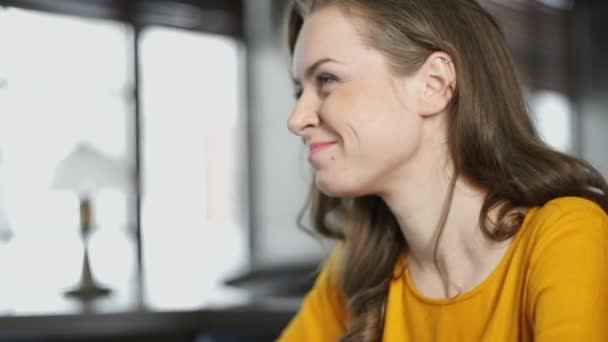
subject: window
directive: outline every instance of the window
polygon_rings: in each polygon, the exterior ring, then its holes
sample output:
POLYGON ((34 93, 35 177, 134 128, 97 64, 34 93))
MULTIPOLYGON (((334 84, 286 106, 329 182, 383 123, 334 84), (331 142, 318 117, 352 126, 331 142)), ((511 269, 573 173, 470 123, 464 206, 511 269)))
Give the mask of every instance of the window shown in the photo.
POLYGON ((567 153, 574 153, 573 124, 573 107, 569 98, 564 95, 557 92, 546 90, 538 90, 533 95, 530 102, 532 114, 536 124, 537 129, 542 139, 549 145, 559 151, 567 153))
POLYGON ((135 225, 137 195, 141 198, 141 227, 146 303, 155 308, 190 308, 209 301, 221 287, 221 281, 244 264, 247 259, 247 174, 243 79, 244 48, 236 38, 149 25, 137 36, 129 23, 60 15, 10 8, 0 9, 0 50, 10 52, 0 54, 0 273, 19 276, 4 278, 0 285, 0 309, 21 313, 54 312, 67 303, 60 300, 62 291, 78 283, 82 258, 82 246, 79 235, 78 195, 88 190, 92 197, 95 231, 90 242, 91 266, 98 281, 114 291, 109 303, 128 304, 132 297, 136 265, 135 244, 130 233, 135 225), (137 126, 134 103, 136 93, 140 96, 140 140, 142 191, 136 194, 135 178, 137 154, 135 141, 137 126), (140 80, 138 90, 134 77, 134 39, 138 39, 140 80), (36 288, 42 279, 46 282, 44 289, 36 288))
POLYGON ((141 70, 143 186, 142 197, 142 233, 148 301, 153 306, 167 308, 180 308, 199 305, 214 297, 214 286, 246 261, 247 202, 246 179, 247 170, 245 117, 243 113, 242 47, 236 39, 213 35, 152 26, 141 33, 141 70))
MULTIPOLYGON (((132 159, 127 141, 133 137, 127 130, 131 125, 131 101, 126 92, 132 85, 129 69, 129 54, 130 30, 124 24, 8 9, 2 21, 6 55, 5 67, 4 108, 0 115, 2 133, 0 143, 3 153, 3 161, 7 215, 13 229, 21 234, 37 233, 41 229, 54 229, 53 234, 60 234, 74 226, 78 216, 77 210, 72 210, 73 201, 52 188, 58 165, 78 146, 85 144, 108 158, 116 160, 127 168, 132 168, 132 159)), ((97 222, 116 221, 115 210, 103 206, 97 209, 97 222)), ((120 194, 109 195, 126 197, 128 189, 118 189, 120 194)))
MULTIPOLYGON (((101 236, 95 244, 103 243, 103 233, 112 231, 124 233, 129 221, 127 208, 134 195, 130 175, 133 171, 133 136, 131 51, 132 31, 128 25, 114 21, 87 19, 9 8, 0 12, 0 41, 2 53, 0 77, 0 150, 2 155, 0 185, 0 229, 14 236, 6 253, 7 264, 19 263, 18 283, 2 282, 2 286, 25 292, 43 276, 47 285, 44 291, 56 291, 73 285, 78 281, 82 252, 79 237, 78 191, 80 186, 75 176, 83 172, 90 157, 108 165, 113 173, 104 172, 89 180, 96 186, 93 194, 94 223, 101 236), (67 169, 63 165, 81 151, 79 159, 67 169)), ((90 246, 94 249, 93 268, 108 283, 115 286, 117 281, 128 281, 130 269, 112 266, 116 258, 129 258, 133 262, 132 251, 122 250, 129 255, 116 254, 120 247, 102 257, 105 248, 90 246)), ((44 303, 35 295, 17 304, 24 310, 43 309, 44 303)))

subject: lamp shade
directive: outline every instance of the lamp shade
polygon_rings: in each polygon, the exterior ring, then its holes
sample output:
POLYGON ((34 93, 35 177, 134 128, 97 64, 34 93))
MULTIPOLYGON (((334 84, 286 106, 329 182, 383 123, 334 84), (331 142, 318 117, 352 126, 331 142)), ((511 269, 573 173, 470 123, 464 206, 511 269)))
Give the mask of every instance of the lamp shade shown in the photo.
POLYGON ((76 146, 74 150, 64 159, 59 163, 55 171, 52 187, 58 190, 66 190, 75 192, 79 194, 90 191, 95 188, 106 187, 111 187, 123 189, 129 186, 130 180, 128 169, 124 163, 106 156, 89 145, 83 143, 76 146))

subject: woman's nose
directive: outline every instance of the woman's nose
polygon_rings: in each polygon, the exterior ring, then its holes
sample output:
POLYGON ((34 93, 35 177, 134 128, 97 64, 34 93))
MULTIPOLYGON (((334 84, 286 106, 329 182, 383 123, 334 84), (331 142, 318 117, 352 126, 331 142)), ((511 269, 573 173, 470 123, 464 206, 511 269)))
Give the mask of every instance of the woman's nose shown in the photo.
POLYGON ((288 123, 288 127, 291 132, 296 135, 302 136, 308 128, 318 126, 320 120, 315 105, 309 101, 306 101, 302 96, 296 103, 294 108, 289 118, 288 123))

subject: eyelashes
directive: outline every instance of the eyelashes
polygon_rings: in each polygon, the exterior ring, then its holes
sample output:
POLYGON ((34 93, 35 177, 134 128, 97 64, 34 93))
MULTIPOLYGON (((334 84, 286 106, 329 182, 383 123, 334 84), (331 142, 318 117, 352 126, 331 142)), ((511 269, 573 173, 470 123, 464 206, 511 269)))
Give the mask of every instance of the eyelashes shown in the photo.
MULTIPOLYGON (((328 91, 328 87, 338 81, 337 77, 331 74, 327 73, 319 73, 315 78, 315 85, 317 90, 319 94, 323 95, 328 91)), ((297 85, 294 94, 294 98, 298 99, 302 96, 303 89, 301 85, 297 85)))
POLYGON ((330 74, 326 74, 324 73, 317 76, 316 81, 319 89, 328 84, 330 84, 337 81, 337 78, 334 76, 330 74))
POLYGON ((294 92, 294 96, 297 101, 301 96, 302 94, 302 90, 300 86, 299 88, 297 88, 294 92))

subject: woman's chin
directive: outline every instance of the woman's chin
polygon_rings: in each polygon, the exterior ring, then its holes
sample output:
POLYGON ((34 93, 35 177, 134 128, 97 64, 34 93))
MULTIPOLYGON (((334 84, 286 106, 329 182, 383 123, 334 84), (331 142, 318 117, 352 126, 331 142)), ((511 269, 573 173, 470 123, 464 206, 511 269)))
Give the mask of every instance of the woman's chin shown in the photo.
POLYGON ((324 195, 335 198, 352 198, 360 196, 365 195, 363 189, 359 186, 352 184, 356 182, 350 182, 344 177, 324 177, 317 173, 316 182, 316 186, 324 195))

